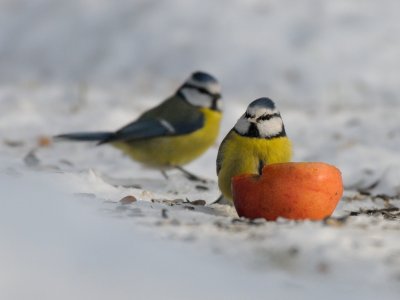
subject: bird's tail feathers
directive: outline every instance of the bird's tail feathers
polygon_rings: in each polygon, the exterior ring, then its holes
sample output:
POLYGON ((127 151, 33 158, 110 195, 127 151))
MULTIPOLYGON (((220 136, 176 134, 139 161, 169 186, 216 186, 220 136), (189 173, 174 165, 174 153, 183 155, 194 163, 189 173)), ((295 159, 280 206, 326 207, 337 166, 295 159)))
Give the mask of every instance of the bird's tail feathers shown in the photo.
POLYGON ((64 140, 83 141, 95 141, 99 142, 99 144, 106 140, 110 139, 113 135, 113 133, 111 132, 79 132, 75 133, 71 133, 61 134, 53 137, 58 140, 64 140))

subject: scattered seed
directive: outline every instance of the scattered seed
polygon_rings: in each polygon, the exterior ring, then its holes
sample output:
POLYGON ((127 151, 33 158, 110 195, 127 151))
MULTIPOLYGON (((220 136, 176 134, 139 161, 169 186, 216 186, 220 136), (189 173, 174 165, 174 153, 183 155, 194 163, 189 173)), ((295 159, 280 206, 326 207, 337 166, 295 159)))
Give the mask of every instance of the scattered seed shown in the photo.
POLYGON ((254 219, 238 218, 233 218, 231 221, 232 224, 244 224, 254 226, 258 226, 263 225, 267 222, 265 219, 261 218, 254 219))
POLYGON ((361 209, 357 212, 355 211, 350 213, 350 216, 366 215, 373 216, 377 216, 382 215, 385 219, 392 220, 400 219, 400 208, 393 206, 390 207, 381 209, 371 209, 365 210, 361 209))
POLYGON ((176 219, 172 219, 170 222, 171 225, 178 226, 180 225, 180 221, 176 219))
POLYGON ((121 185, 114 185, 117 187, 129 188, 138 189, 142 189, 142 187, 140 185, 136 184, 123 184, 121 185))
POLYGON ((119 200, 119 202, 123 205, 131 204, 132 203, 137 201, 136 197, 132 196, 133 195, 129 195, 127 196, 126 196, 119 200))
POLYGON ((61 159, 60 158, 59 163, 69 166, 73 166, 74 164, 71 162, 65 159, 61 159))
POLYGON ((207 191, 210 189, 206 186, 202 185, 197 185, 194 187, 198 190, 207 191))
POLYGON ((343 226, 346 222, 349 216, 350 215, 345 215, 347 216, 337 217, 328 217, 323 220, 323 224, 326 225, 334 227, 339 227, 343 226))
POLYGON ((161 217, 164 219, 168 219, 168 213, 167 215, 168 210, 164 208, 161 210, 161 217))
POLYGON ((20 147, 24 145, 24 142, 19 140, 10 140, 6 139, 2 142, 4 142, 4 144, 10 147, 20 147))
POLYGON ((246 223, 249 221, 243 218, 233 218, 231 221, 232 224, 239 223, 246 223))
POLYGON ((47 136, 39 136, 37 139, 37 143, 39 147, 48 147, 50 146, 52 142, 51 138, 50 138, 47 136))
POLYGON ((179 205, 185 202, 183 199, 175 199, 171 200, 165 199, 154 199, 154 198, 150 200, 152 201, 150 202, 155 203, 161 203, 170 206, 179 205))
POLYGON ((24 162, 27 166, 32 167, 36 167, 40 164, 40 160, 37 157, 35 153, 35 150, 31 150, 24 158, 24 162))
POLYGON ((316 267, 318 272, 324 274, 328 273, 330 268, 328 264, 324 262, 319 262, 316 267))
POLYGON ((254 225, 263 225, 268 222, 267 221, 267 220, 263 218, 256 218, 258 219, 254 219, 250 220, 249 224, 254 225))
POLYGON ((127 215, 131 217, 143 217, 145 216, 142 211, 142 210, 138 208, 133 208, 135 209, 130 209, 128 214, 127 215))
POLYGON ((162 202, 169 204, 167 203, 176 204, 181 204, 185 201, 182 199, 174 199, 172 200, 165 200, 162 202))
POLYGON ((358 189, 358 192, 360 195, 369 196, 371 195, 371 192, 366 189, 358 189))
POLYGON ((400 196, 400 195, 388 196, 390 195, 384 194, 378 194, 372 197, 374 199, 379 198, 385 201, 393 200, 394 199, 398 199, 400 196))
POLYGON ((74 193, 74 196, 76 196, 84 198, 96 198, 96 195, 93 193, 74 193))
POLYGON ((288 249, 288 254, 291 256, 295 256, 299 254, 300 252, 300 251, 297 247, 293 246, 288 249))
POLYGON ((190 201, 189 203, 196 206, 204 206, 206 205, 206 201, 204 200, 193 200, 195 201, 190 201))

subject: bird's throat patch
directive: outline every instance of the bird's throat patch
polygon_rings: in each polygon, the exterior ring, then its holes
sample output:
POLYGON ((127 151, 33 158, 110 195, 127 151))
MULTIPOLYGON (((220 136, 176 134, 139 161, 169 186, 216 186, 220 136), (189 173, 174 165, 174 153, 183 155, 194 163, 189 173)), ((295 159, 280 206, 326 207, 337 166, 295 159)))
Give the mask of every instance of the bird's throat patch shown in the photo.
POLYGON ((255 123, 251 123, 247 133, 246 136, 251 137, 260 137, 259 131, 256 124, 255 123))

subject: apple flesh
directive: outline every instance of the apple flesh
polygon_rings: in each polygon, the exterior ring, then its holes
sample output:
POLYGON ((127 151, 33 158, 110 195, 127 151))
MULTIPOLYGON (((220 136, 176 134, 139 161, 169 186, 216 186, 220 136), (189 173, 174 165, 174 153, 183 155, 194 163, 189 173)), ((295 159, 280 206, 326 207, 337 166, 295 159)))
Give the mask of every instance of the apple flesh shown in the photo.
POLYGON ((302 219, 320 220, 331 215, 336 207, 343 194, 343 186, 341 172, 335 166, 320 162, 290 162, 267 165, 262 169, 262 175, 246 174, 235 176, 232 180, 232 188, 234 204, 239 216, 251 219, 262 218, 273 221, 280 217, 297 220, 302 219))

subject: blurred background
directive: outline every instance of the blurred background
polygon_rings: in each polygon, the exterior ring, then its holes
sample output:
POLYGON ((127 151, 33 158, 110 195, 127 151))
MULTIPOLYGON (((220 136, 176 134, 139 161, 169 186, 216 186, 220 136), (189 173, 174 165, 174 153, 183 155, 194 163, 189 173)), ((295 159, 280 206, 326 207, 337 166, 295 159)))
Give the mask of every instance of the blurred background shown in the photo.
POLYGON ((267 289, 270 296, 285 293, 289 299, 398 299, 400 271, 399 221, 384 220, 383 215, 354 217, 347 223, 283 223, 250 226, 233 220, 234 211, 226 215, 212 208, 206 213, 153 203, 150 199, 205 199, 210 203, 220 195, 216 182, 215 164, 219 143, 253 99, 266 95, 276 101, 293 144, 295 161, 321 161, 333 164, 341 170, 346 191, 341 213, 363 209, 399 206, 400 188, 400 0, 200 0, 0 0, 0 192, 0 295, 0 299, 128 299, 141 299, 200 299, 258 299, 267 289), (112 147, 98 147, 92 143, 52 143, 51 136, 66 132, 116 130, 175 92, 178 86, 196 69, 212 73, 222 84, 224 113, 218 142, 201 157, 187 166, 188 170, 210 180, 208 191, 200 191, 172 170, 168 181, 157 171, 144 169, 112 147), (132 209, 117 203, 128 194, 140 199, 132 209))
POLYGON ((246 105, 251 100, 262 95, 278 100, 281 106, 311 106, 324 103, 337 107, 371 105, 385 103, 394 104, 398 102, 400 79, 399 73, 400 25, 399 19, 400 3, 396 0, 338 0, 334 1, 312 0, 223 0, 219 1, 151 0, 0 0, 0 84, 43 85, 60 84, 99 86, 108 89, 112 87, 138 95, 149 95, 161 98, 166 96, 194 70, 205 70, 215 75, 223 84, 226 103, 238 100, 246 105))
MULTIPOLYGON (((34 142, 39 135, 50 136, 68 131, 115 130, 166 98, 196 69, 209 72, 219 79, 223 86, 224 115, 219 142, 251 101, 264 95, 275 100, 282 114, 288 134, 294 145, 294 160, 325 161, 340 166, 347 187, 370 187, 381 177, 391 187, 390 194, 400 193, 400 167, 399 162, 400 132, 398 117, 400 110, 400 2, 396 0, 334 0, 222 0, 218 1, 152 0, 0 0, 0 134, 8 145, 20 140, 34 142)), ((55 151, 67 151, 68 158, 83 168, 114 166, 116 171, 126 170, 130 174, 136 164, 129 161, 128 167, 119 165, 122 154, 105 146, 89 150, 80 145, 64 146, 46 152, 46 160, 53 155, 57 160, 61 155, 55 151)), ((215 158, 219 143, 188 168, 210 178, 215 178, 215 158)), ((10 155, 15 155, 16 148, 8 148, 10 155)), ((28 148, 19 148, 23 157, 28 148)))

